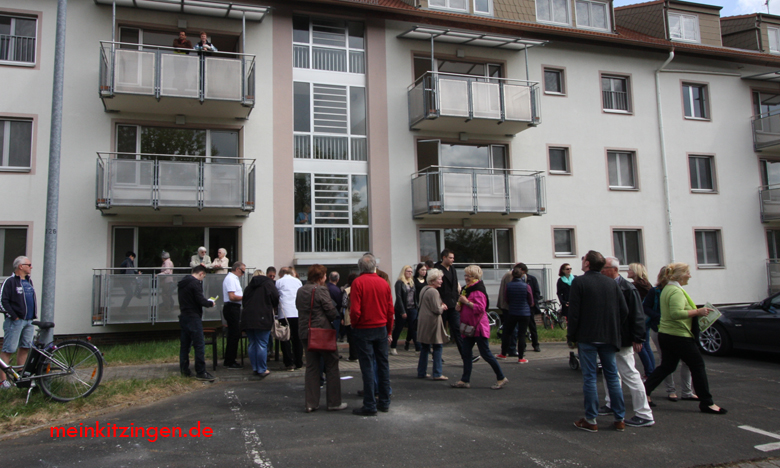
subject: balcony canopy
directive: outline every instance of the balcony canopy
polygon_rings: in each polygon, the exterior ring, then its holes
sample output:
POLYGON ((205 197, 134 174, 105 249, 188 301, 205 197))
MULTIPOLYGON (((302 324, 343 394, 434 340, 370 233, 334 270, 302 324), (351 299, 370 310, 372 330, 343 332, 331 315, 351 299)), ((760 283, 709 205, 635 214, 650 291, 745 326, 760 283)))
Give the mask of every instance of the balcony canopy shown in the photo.
POLYGON ((495 34, 487 34, 469 31, 425 26, 416 26, 398 36, 400 38, 424 40, 430 40, 437 42, 493 48, 519 51, 524 50, 537 45, 542 45, 549 41, 539 40, 525 39, 517 37, 495 34))
POLYGON ((780 70, 772 70, 774 71, 767 72, 751 75, 743 76, 742 79, 747 80, 752 80, 772 82, 780 82, 780 70))
POLYGON ((94 0, 95 4, 112 5, 122 7, 146 9, 206 16, 219 17, 239 20, 244 18, 248 21, 262 21, 271 8, 268 7, 237 3, 206 0, 94 0))

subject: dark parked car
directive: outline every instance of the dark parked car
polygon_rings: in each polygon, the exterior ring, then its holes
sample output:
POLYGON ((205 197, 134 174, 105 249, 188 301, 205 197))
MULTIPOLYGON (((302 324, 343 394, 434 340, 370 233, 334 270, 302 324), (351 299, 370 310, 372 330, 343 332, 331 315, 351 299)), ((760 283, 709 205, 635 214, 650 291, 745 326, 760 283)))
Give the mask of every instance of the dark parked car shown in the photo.
POLYGON ((780 352, 780 292, 756 303, 718 308, 722 314, 718 321, 700 335, 700 344, 704 353, 712 355, 725 355, 735 348, 761 351, 780 352))

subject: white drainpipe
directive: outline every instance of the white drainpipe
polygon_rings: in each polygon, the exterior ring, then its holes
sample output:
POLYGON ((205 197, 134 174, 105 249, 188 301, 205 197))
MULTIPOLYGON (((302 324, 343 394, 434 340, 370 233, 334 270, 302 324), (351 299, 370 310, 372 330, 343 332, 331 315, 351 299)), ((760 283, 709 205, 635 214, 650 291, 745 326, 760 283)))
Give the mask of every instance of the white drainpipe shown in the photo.
POLYGON ((660 78, 660 72, 674 59, 674 50, 670 50, 668 59, 663 64, 655 73, 655 79, 657 106, 660 148, 663 172, 663 180, 667 220, 668 225, 667 229, 670 253, 670 262, 675 262, 675 256, 673 228, 671 202, 669 186, 669 179, 667 159, 665 145, 665 140, 663 120, 660 78))

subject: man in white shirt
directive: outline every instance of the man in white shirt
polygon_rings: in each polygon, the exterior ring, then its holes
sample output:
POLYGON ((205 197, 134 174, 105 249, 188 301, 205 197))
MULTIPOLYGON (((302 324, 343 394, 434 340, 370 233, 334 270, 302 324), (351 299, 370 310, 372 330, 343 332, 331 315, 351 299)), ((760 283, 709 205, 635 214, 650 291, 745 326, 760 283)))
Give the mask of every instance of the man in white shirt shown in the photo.
POLYGON ((244 275, 246 268, 244 264, 240 262, 235 262, 223 282, 223 316, 228 328, 228 333, 226 347, 224 357, 224 366, 229 369, 241 369, 242 365, 237 363, 236 360, 238 345, 241 337, 240 320, 241 310, 241 304, 243 292, 239 278, 244 275))
POLYGON ((298 320, 298 313, 295 303, 298 289, 302 287, 301 281, 295 277, 295 270, 291 267, 280 268, 279 277, 276 281, 276 286, 279 292, 280 297, 278 310, 279 314, 279 318, 285 318, 289 321, 290 335, 290 340, 281 343, 284 364, 288 371, 292 371, 302 368, 303 364, 303 354, 302 343, 299 337, 298 320))

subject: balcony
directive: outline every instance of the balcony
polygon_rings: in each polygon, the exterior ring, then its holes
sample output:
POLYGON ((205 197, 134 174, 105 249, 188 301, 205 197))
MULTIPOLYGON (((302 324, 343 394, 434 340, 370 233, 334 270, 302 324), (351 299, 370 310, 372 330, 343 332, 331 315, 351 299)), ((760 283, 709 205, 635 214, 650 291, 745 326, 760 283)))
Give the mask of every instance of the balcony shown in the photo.
POLYGON ((208 55, 192 51, 188 54, 176 53, 174 48, 101 41, 100 49, 100 74, 99 93, 106 111, 195 116, 214 118, 247 118, 255 103, 255 56, 251 55, 222 52, 215 52, 208 55))
POLYGON ((754 142, 754 149, 765 154, 775 154, 780 155, 780 112, 775 111, 757 116, 752 118, 752 122, 754 142))
POLYGON ((768 186, 763 186, 759 188, 759 193, 761 204, 761 218, 763 223, 767 223, 780 221, 780 185, 772 185, 768 186))
POLYGON ((429 218, 435 215, 441 219, 456 219, 463 218, 464 214, 473 215, 481 220, 500 219, 509 214, 513 219, 546 213, 544 187, 544 178, 541 172, 493 169, 432 166, 412 175, 413 218, 429 218))
MULTIPOLYGON (((177 323, 180 314, 177 290, 177 283, 191 272, 189 267, 174 268, 174 274, 160 274, 160 269, 140 268, 141 274, 124 274, 124 268, 93 269, 92 326, 135 324, 177 323)), ((225 274, 207 274, 203 281, 204 294, 206 298, 219 296, 214 307, 203 309, 203 321, 220 321, 223 304, 222 287, 225 278, 225 274)), ((239 279, 244 288, 252 277, 251 273, 239 279)))
POLYGON ((411 130, 422 130, 493 135, 514 135, 541 122, 538 84, 534 82, 506 79, 486 78, 446 73, 427 72, 408 88, 409 122, 411 130))
POLYGON ((144 213, 148 209, 177 208, 177 212, 181 212, 181 208, 190 208, 194 210, 218 209, 219 214, 231 214, 242 215, 255 210, 255 160, 236 158, 128 153, 98 153, 96 185, 96 208, 102 211, 117 209, 124 213, 144 213))

